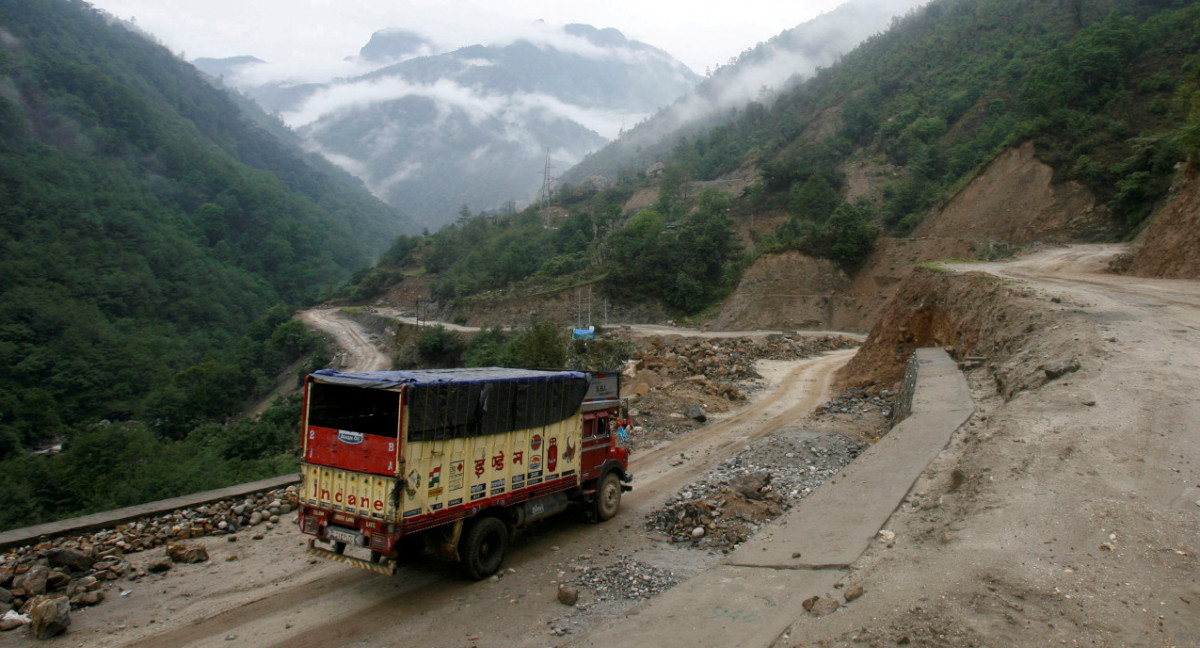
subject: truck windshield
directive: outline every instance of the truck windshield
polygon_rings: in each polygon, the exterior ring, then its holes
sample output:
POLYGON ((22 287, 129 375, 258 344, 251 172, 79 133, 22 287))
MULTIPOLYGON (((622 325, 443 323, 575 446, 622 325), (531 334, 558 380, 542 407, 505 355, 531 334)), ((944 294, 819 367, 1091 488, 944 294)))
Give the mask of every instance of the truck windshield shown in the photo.
POLYGON ((400 401, 400 392, 318 383, 311 383, 310 388, 308 425, 357 432, 396 439, 398 435, 400 401))

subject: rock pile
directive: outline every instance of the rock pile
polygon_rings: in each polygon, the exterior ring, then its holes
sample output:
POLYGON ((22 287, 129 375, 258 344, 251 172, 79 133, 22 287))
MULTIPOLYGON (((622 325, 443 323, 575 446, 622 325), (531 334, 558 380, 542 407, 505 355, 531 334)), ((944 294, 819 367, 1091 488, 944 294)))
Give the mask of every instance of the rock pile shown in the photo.
POLYGON ((889 389, 883 389, 876 395, 869 395, 863 390, 858 388, 849 390, 841 396, 818 406, 814 411, 818 416, 826 414, 849 414, 859 416, 872 410, 880 411, 886 419, 891 419, 895 409, 895 396, 889 389))
POLYGON ((646 516, 647 529, 669 536, 670 542, 726 553, 745 541, 764 524, 777 517, 847 465, 861 452, 864 444, 837 434, 797 431, 777 434, 761 439, 721 464, 708 474, 673 497, 661 508, 646 516))
POLYGON ((167 545, 169 558, 175 562, 200 562, 208 558, 204 548, 180 541, 208 535, 224 535, 261 525, 271 528, 298 505, 297 487, 289 487, 145 518, 87 535, 55 538, 34 545, 19 547, 0 556, 0 617, 11 611, 19 611, 29 620, 0 625, 0 629, 11 629, 29 623, 39 638, 65 631, 70 617, 62 610, 94 605, 104 600, 106 583, 124 579, 138 580, 147 574, 133 567, 125 555, 167 545))
POLYGON ((590 590, 598 601, 608 601, 618 599, 644 599, 652 597, 670 588, 678 582, 673 574, 669 571, 626 556, 619 556, 615 562, 602 566, 586 565, 582 567, 573 584, 590 590))
POLYGON ((748 337, 698 340, 682 338, 665 342, 660 336, 650 339, 648 348, 635 352, 633 359, 637 370, 650 370, 665 378, 694 384, 704 392, 736 401, 744 398, 740 384, 761 378, 753 365, 758 359, 794 360, 813 356, 823 352, 855 347, 859 342, 842 336, 813 337, 793 335, 775 334, 763 339, 754 339, 748 337))

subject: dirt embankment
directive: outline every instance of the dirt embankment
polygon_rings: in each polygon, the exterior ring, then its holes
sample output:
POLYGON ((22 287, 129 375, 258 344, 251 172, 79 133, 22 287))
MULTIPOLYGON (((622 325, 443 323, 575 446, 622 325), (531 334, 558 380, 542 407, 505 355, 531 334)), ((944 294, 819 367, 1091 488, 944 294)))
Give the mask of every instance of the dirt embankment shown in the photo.
MULTIPOLYGON (((711 325, 718 329, 803 328, 808 329, 830 328, 830 323, 842 318, 845 300, 836 297, 846 291, 850 283, 850 277, 831 261, 812 258, 795 251, 763 256, 746 271, 736 292, 728 298, 711 325)), ((836 326, 832 328, 856 328, 836 326)))
POLYGON ((897 290, 887 309, 876 322, 860 352, 838 373, 841 386, 873 389, 894 387, 901 379, 907 361, 916 348, 932 346, 946 347, 957 360, 975 365, 986 364, 991 368, 1000 394, 1007 399, 1020 390, 1038 386, 1047 379, 1043 367, 1070 362, 1071 346, 1078 336, 1036 335, 1040 331, 1059 330, 1072 325, 1071 306, 1060 299, 1052 301, 1027 289, 993 276, 981 274, 959 274, 919 267, 897 290))
POLYGON ((1130 274, 1148 277, 1188 279, 1200 278, 1200 247, 1195 244, 1200 236, 1200 162, 1193 162, 1188 167, 1181 182, 1172 190, 1170 200, 1163 210, 1147 228, 1142 236, 1142 242, 1134 257, 1129 269, 1130 274))
MULTIPOLYGON (((933 208, 909 238, 879 237, 873 253, 851 277, 832 264, 793 253, 761 256, 746 272, 738 287, 717 315, 716 324, 722 328, 756 327, 761 328, 817 327, 859 331, 871 328, 898 287, 918 264, 952 258, 987 259, 1006 257, 1031 243, 1081 241, 1105 238, 1111 230, 1107 210, 1096 207, 1094 197, 1079 183, 1055 183, 1053 169, 1036 158, 1032 143, 1002 153, 946 205, 933 208)), ((875 163, 857 163, 846 168, 851 197, 881 195, 882 188, 898 171, 875 163)))
POLYGON ((1035 242, 1102 241, 1110 232, 1110 220, 1106 210, 1096 206, 1094 197, 1084 186, 1076 182, 1055 183, 1053 169, 1036 158, 1033 143, 1027 143, 1002 154, 988 165, 982 173, 942 208, 932 210, 912 233, 915 238, 946 236, 949 232, 981 252, 992 243, 1021 245, 1035 242))
POLYGON ((888 523, 889 542, 874 544, 855 566, 854 576, 868 594, 837 614, 815 621, 802 616, 784 646, 1021 646, 1082 645, 1111 647, 1200 645, 1197 578, 1196 523, 1200 492, 1200 446, 1195 442, 1200 403, 1193 395, 1200 363, 1195 334, 1200 328, 1200 289, 1194 281, 1136 279, 1102 272, 1124 246, 1074 246, 1047 250, 1006 263, 948 264, 948 271, 919 270, 902 286, 862 351, 842 373, 845 380, 861 371, 881 382, 893 376, 910 345, 952 344, 960 361, 973 354, 987 359, 963 363, 977 410, 915 484, 888 523))

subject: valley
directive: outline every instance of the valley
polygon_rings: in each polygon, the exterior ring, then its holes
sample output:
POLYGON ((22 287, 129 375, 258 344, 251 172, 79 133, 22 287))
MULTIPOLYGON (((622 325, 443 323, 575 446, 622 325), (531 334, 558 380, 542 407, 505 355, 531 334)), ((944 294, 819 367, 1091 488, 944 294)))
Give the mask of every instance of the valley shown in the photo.
MULTIPOLYGON (((375 32, 359 52, 305 78, 265 81, 265 61, 250 55, 189 61, 137 25, 82 2, 0 0, 0 356, 8 370, 0 379, 0 646, 544 647, 745 645, 775 648, 1076 646, 1169 648, 1200 645, 1200 399, 1200 3, 1144 0, 930 0, 854 0, 696 76, 666 52, 613 28, 537 23, 476 45, 437 41, 422 25, 375 32), (560 485, 577 507, 623 452, 589 437, 587 422, 547 439, 548 473, 580 452, 611 459, 541 478, 540 435, 519 442, 484 432, 516 424, 535 401, 458 400, 424 419, 384 392, 372 409, 336 386, 301 434, 303 377, 324 367, 353 372, 487 366, 622 371, 633 485, 616 518, 597 524, 575 507, 519 530, 498 573, 477 582, 425 552, 387 577, 307 555, 296 511, 316 436, 380 476, 367 502, 423 524, 458 511, 440 481, 476 460, 472 497, 533 517, 565 501, 560 485), (570 331, 596 324, 595 341, 574 340, 570 331)), ((346 493, 331 485, 327 499, 344 540, 388 549, 400 533, 333 505, 346 493)), ((501 524, 464 524, 465 546, 487 553, 501 524)), ((573 415, 600 422, 617 404, 591 401, 573 415)))
MULTIPOLYGON (((1110 245, 1053 248, 1005 263, 944 265, 931 277, 913 276, 931 298, 957 284, 990 287, 984 298, 999 310, 983 313, 966 300, 941 306, 945 321, 1003 314, 1020 333, 997 328, 954 350, 961 357, 978 357, 965 370, 977 410, 924 472, 885 527, 893 540, 875 543, 841 575, 866 593, 824 617, 798 610, 778 610, 788 621, 775 646, 902 645, 964 646, 1072 642, 1100 645, 1188 645, 1196 640, 1194 529, 1200 497, 1200 456, 1190 438, 1200 413, 1188 387, 1200 377, 1200 353, 1190 341, 1200 329, 1200 286, 1196 282, 1114 276, 1104 268, 1127 247, 1110 245), (1045 366, 1076 359, 1079 369, 1051 379, 1045 366), (1041 320, 1031 331, 1017 313, 1033 313, 1041 320)), ((623 617, 640 609, 650 594, 718 565, 722 554, 675 545, 643 526, 643 519, 720 463, 765 437, 804 434, 812 446, 829 433, 869 440, 885 419, 812 413, 854 352, 838 352, 810 360, 760 363, 764 387, 746 404, 685 435, 634 453, 636 480, 618 519, 596 526, 565 515, 521 533, 500 576, 477 584, 462 580, 453 565, 423 560, 388 578, 306 558, 300 533, 289 522, 253 541, 205 538, 212 560, 120 586, 131 592, 78 614, 67 640, 100 646, 313 645, 415 645, 512 646, 570 645, 574 638, 618 631, 623 617), (659 584, 647 593, 601 596, 605 565, 620 565, 659 584), (580 583, 580 604, 567 608, 554 597, 559 583, 580 583)), ((860 354, 919 321, 910 313, 886 313, 860 354)), ((152 558, 149 552, 129 556, 136 565, 152 558)))

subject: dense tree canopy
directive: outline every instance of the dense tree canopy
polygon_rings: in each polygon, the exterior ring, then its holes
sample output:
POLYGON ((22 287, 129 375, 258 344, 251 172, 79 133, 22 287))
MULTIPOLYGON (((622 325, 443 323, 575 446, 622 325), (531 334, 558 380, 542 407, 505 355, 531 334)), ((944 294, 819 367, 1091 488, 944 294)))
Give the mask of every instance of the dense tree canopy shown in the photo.
POLYGON ((10 491, 30 498, 8 498, 0 524, 6 526, 213 485, 285 466, 279 421, 225 425, 253 395, 265 392, 279 369, 319 348, 287 309, 331 288, 378 253, 387 241, 410 226, 405 218, 358 187, 311 164, 306 155, 253 123, 230 98, 169 51, 77 0, 0 0, 0 327, 0 467, 10 491), (31 458, 29 450, 56 440, 65 443, 61 455, 31 458), (97 471, 105 475, 106 489, 96 488, 97 471), (242 443, 249 438, 269 441, 266 446, 242 443), (167 458, 181 461, 173 473, 167 458))

